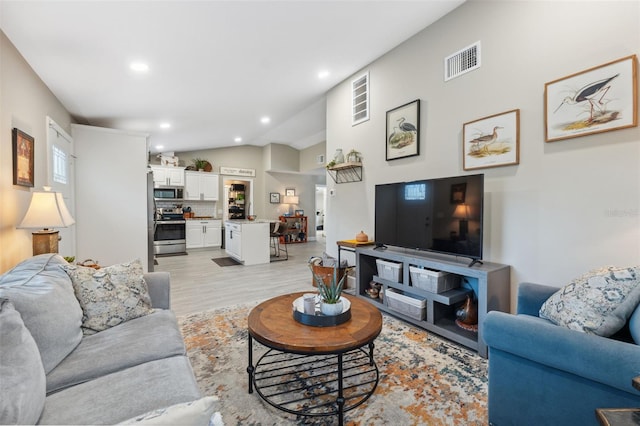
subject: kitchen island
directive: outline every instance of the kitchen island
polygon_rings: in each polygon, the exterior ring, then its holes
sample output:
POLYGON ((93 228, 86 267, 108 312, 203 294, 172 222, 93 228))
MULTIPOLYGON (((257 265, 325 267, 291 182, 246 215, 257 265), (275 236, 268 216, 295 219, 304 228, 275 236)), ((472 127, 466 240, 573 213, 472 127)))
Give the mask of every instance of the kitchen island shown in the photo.
POLYGON ((246 265, 264 264, 270 262, 270 246, 269 242, 270 234, 270 221, 264 220, 248 221, 250 220, 227 220, 225 223, 225 247, 227 255, 246 265))

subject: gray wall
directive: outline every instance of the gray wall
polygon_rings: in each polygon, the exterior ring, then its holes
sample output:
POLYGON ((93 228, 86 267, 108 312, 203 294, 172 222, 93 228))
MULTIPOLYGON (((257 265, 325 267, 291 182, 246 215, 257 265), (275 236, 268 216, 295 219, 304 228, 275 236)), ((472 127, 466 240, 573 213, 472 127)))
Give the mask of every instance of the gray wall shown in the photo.
POLYGON ((470 1, 362 70, 370 70, 371 97, 371 120, 352 128, 350 120, 350 78, 329 91, 327 105, 327 151, 331 156, 337 147, 347 152, 352 145, 365 156, 363 182, 337 185, 328 179, 328 186, 336 191, 328 202, 327 249, 335 254, 335 241, 353 237, 361 229, 374 236, 374 185, 382 183, 465 174, 462 164, 462 123, 518 108, 520 112, 520 165, 479 170, 485 174, 485 223, 484 257, 488 260, 512 265, 512 303, 515 299, 517 283, 523 281, 541 282, 559 286, 590 269, 609 264, 632 265, 640 263, 640 132, 637 127, 551 143, 544 143, 543 93, 545 83, 640 51, 640 2, 579 2, 470 1), (420 156, 387 162, 385 158, 385 111, 421 98, 420 156), (482 44, 482 68, 445 83, 443 77, 443 58, 479 40, 482 44))

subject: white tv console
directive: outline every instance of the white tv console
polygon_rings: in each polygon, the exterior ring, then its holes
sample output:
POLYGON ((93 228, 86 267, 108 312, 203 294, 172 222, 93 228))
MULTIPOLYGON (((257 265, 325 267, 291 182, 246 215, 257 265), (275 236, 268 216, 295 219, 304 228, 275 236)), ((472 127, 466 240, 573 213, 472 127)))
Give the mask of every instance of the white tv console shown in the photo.
POLYGON ((480 356, 487 358, 487 347, 482 337, 484 319, 488 311, 494 310, 510 312, 510 266, 487 262, 469 267, 469 259, 448 256, 399 248, 380 249, 368 247, 356 249, 356 295, 371 302, 381 310, 477 351, 480 356), (426 299, 426 315, 424 320, 417 320, 392 309, 387 304, 387 298, 373 299, 364 291, 368 289, 371 281, 382 284, 384 294, 389 287, 400 290, 406 294, 426 299), (409 266, 416 266, 460 275, 462 287, 441 293, 433 293, 419 289, 411 285, 409 266), (455 306, 464 301, 472 290, 475 294, 478 304, 478 332, 464 330, 455 324, 455 306), (384 279, 377 275, 376 259, 402 263, 402 273, 399 283, 384 279))

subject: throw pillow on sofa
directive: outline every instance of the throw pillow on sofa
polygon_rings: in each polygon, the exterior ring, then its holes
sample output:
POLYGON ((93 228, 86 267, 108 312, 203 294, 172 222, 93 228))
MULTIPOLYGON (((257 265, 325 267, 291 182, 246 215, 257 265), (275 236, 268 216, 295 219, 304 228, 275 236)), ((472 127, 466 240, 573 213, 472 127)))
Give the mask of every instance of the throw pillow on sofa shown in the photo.
POLYGON ((46 382, 44 370, 39 351, 35 341, 26 327, 20 315, 8 299, 0 299, 0 340, 2 347, 0 351, 0 424, 35 424, 39 418, 45 405, 46 382))
POLYGON ((56 254, 42 254, 26 260, 0 276, 0 297, 7 298, 21 315, 23 321, 38 346, 44 367, 47 374, 75 349, 82 339, 81 321, 82 317, 82 310, 75 295, 71 281, 67 275, 60 269, 60 265, 69 265, 63 258, 56 254))
POLYGON ((547 319, 558 325, 582 332, 608 337, 622 329, 629 318, 640 302, 640 267, 621 268, 607 267, 598 270, 592 271, 581 277, 574 279, 571 283, 554 293, 542 306, 539 313, 540 317, 547 319))
POLYGON ((137 259, 131 262, 114 265, 96 270, 92 268, 75 265, 67 265, 62 267, 71 278, 76 296, 79 301, 83 311, 82 328, 85 335, 92 334, 153 312, 149 291, 143 276, 143 270, 141 261, 137 259))
POLYGON ((151 411, 120 423, 120 425, 189 425, 216 426, 224 426, 221 414, 215 411, 218 405, 218 397, 208 396, 197 400, 184 403, 176 404, 172 406, 151 411))

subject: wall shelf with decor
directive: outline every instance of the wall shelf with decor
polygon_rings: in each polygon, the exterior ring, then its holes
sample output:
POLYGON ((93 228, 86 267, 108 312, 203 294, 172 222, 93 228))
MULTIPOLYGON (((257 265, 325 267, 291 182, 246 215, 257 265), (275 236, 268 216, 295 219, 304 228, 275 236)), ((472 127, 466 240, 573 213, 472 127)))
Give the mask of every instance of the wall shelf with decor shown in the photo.
POLYGON ((327 169, 328 172, 336 184, 362 181, 362 162, 348 162, 346 163, 341 163, 327 169))
POLYGON ((452 259, 434 254, 394 248, 378 249, 361 247, 356 249, 356 295, 369 301, 382 310, 418 326, 477 351, 480 356, 487 358, 487 347, 482 336, 484 319, 488 311, 494 310, 510 312, 510 266, 488 262, 470 267, 467 262, 461 263, 459 259, 452 259), (443 272, 460 281, 460 287, 441 289, 440 293, 428 291, 414 281, 416 270, 437 274, 443 272), (473 292, 477 301, 477 330, 464 329, 456 323, 456 310, 473 292), (390 299, 411 298, 413 302, 424 301, 421 315, 415 315, 417 311, 397 309, 389 300, 389 292, 397 293, 390 299), (382 299, 369 291, 372 282, 377 283, 382 290, 382 299), (380 271, 379 263, 385 268, 389 268, 396 276, 384 276, 386 271, 380 271))
POLYGON ((307 243, 307 216, 280 216, 279 218, 280 222, 285 222, 287 225, 285 232, 285 234, 280 237, 280 243, 286 244, 295 243, 307 243))

